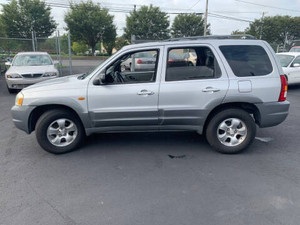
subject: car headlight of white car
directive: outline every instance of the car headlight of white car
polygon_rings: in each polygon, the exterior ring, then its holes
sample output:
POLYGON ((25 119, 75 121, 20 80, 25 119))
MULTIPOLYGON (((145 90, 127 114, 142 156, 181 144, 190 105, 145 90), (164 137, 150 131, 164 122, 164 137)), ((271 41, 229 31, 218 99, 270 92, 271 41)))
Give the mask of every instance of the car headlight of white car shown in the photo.
POLYGON ((9 79, 21 78, 23 77, 19 74, 15 73, 10 73, 12 74, 6 74, 6 78, 9 79))
POLYGON ((44 73, 43 77, 53 77, 57 76, 57 72, 48 72, 44 73))
POLYGON ((20 106, 22 106, 23 102, 24 96, 22 92, 19 92, 16 97, 15 101, 15 105, 20 106))

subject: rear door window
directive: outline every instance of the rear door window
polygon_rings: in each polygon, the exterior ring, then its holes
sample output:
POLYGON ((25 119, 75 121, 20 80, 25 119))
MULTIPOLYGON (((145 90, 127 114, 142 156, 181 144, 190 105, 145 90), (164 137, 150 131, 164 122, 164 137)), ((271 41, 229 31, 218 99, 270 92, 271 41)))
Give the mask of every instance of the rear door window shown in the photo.
POLYGON ((217 78, 221 76, 221 71, 217 61, 213 53, 210 48, 203 46, 199 47, 195 47, 191 46, 192 47, 177 48, 173 48, 169 49, 168 54, 167 68, 165 81, 170 81, 195 80, 200 79, 208 79, 217 78))
POLYGON ((261 46, 249 45, 228 45, 226 46, 220 46, 220 49, 226 59, 232 70, 235 75, 239 77, 256 76, 261 76, 270 74, 273 70, 271 62, 265 50, 261 46))

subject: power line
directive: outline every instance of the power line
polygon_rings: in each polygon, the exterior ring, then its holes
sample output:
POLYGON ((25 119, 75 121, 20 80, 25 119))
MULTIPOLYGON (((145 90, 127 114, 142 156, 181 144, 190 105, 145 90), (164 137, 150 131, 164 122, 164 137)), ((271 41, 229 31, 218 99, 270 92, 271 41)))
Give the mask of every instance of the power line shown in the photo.
MULTIPOLYGON (((243 22, 252 22, 254 21, 239 18, 233 17, 212 13, 207 13, 212 17, 222 19, 233 20, 243 22)), ((132 12, 132 8, 117 7, 117 6, 115 7, 111 7, 107 9, 111 12, 120 13, 128 13, 132 12)), ((69 9, 70 7, 70 5, 66 3, 62 3, 45 1, 45 3, 49 6, 57 8, 62 8, 69 9)), ((188 14, 193 12, 165 12, 168 14, 176 14, 174 15, 183 14, 188 14)), ((177 9, 171 9, 174 10, 179 10, 177 9)), ((199 1, 195 4, 193 5, 196 5, 199 1)))
POLYGON ((229 13, 233 14, 231 13, 238 14, 260 14, 263 12, 257 12, 259 11, 253 12, 255 11, 251 12, 246 12, 232 11, 213 11, 213 13, 229 13))
POLYGON ((290 9, 278 7, 267 5, 255 3, 241 0, 235 0, 235 1, 244 3, 249 4, 260 6, 265 7, 277 9, 281 10, 290 11, 296 12, 300 12, 299 10, 290 9))
POLYGON ((189 10, 195 7, 201 0, 198 0, 193 6, 189 8, 189 10))
POLYGON ((223 15, 211 13, 208 13, 209 16, 212 17, 226 19, 230 20, 234 20, 242 22, 246 22, 250 23, 255 21, 253 21, 244 19, 237 18, 235 17, 231 17, 223 15))

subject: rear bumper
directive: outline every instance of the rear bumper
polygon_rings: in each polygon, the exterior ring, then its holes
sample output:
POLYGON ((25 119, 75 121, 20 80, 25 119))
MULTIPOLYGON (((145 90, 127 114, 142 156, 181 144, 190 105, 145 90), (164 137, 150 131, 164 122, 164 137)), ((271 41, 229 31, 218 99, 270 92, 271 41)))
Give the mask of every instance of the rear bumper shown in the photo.
POLYGON ((288 101, 280 102, 267 103, 255 104, 258 109, 260 113, 259 118, 257 118, 257 122, 260 128, 261 127, 270 127, 275 126, 281 123, 287 118, 290 104, 288 101))
POLYGON ((16 127, 19 129, 24 131, 28 134, 30 134, 29 125, 28 120, 29 122, 29 117, 32 111, 35 107, 31 106, 15 106, 17 105, 13 106, 11 110, 13 121, 16 127))

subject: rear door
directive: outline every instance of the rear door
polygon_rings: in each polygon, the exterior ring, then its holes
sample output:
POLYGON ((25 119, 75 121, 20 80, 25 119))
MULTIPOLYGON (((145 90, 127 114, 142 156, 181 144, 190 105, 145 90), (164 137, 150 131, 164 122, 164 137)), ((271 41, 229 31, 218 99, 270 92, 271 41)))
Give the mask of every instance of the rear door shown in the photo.
POLYGON ((224 98, 228 89, 228 79, 225 71, 219 57, 213 47, 209 45, 183 45, 179 47, 178 46, 170 46, 165 49, 165 57, 166 55, 162 76, 159 99, 159 120, 162 129, 197 130, 201 132, 206 118, 211 109, 220 104, 224 98), (172 55, 186 55, 186 53, 190 53, 196 55, 194 61, 197 63, 190 62, 188 58, 182 56, 182 62, 179 62, 172 59, 172 55))

